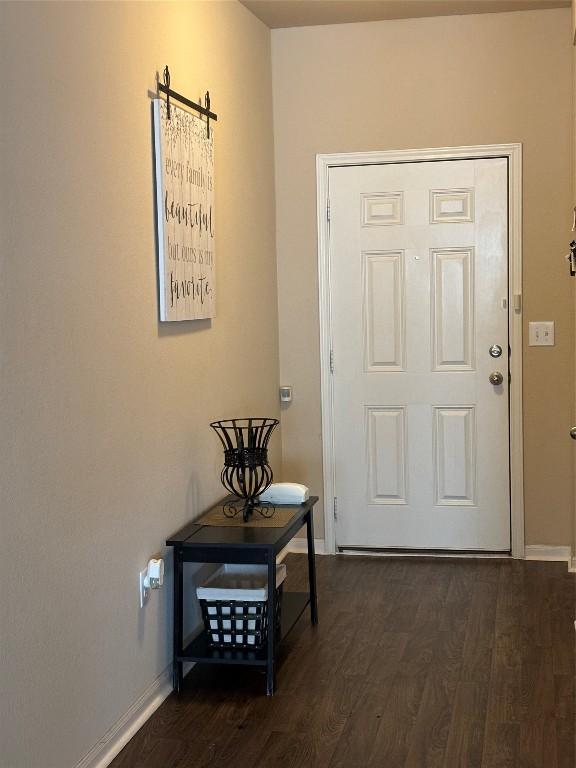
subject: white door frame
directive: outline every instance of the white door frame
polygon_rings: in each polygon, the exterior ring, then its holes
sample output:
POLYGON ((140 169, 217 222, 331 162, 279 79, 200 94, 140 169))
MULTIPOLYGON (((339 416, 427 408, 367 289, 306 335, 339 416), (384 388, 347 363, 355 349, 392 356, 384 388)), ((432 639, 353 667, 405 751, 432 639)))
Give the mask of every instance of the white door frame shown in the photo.
POLYGON ((492 145, 317 155, 317 202, 321 383, 324 497, 325 547, 328 554, 336 553, 334 515, 335 471, 333 378, 331 372, 331 358, 332 342, 329 219, 329 171, 331 167, 416 162, 439 160, 454 160, 505 157, 508 161, 509 218, 508 222, 509 244, 509 341, 512 352, 510 360, 510 489, 511 511, 511 553, 514 558, 524 558, 523 430, 522 393, 522 144, 492 145))

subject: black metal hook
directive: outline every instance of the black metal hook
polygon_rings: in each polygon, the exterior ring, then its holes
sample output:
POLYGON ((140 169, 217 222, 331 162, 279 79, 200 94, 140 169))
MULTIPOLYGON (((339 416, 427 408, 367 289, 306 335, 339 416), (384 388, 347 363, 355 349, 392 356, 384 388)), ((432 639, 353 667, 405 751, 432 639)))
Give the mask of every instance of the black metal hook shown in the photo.
POLYGON ((170 113, 170 94, 169 90, 170 86, 170 74, 169 70, 168 65, 166 65, 163 72, 164 84, 167 90, 166 92, 167 98, 166 97, 167 115, 168 120, 171 118, 170 113))
POLYGON ((170 119, 171 114, 170 99, 183 104, 199 113, 207 118, 207 136, 210 137, 209 126, 211 120, 217 121, 218 118, 216 114, 210 110, 210 95, 208 90, 206 93, 206 105, 198 104, 194 102, 173 90, 170 89, 170 74, 168 65, 166 65, 163 72, 164 83, 161 83, 158 77, 158 90, 166 95, 167 118, 170 119))

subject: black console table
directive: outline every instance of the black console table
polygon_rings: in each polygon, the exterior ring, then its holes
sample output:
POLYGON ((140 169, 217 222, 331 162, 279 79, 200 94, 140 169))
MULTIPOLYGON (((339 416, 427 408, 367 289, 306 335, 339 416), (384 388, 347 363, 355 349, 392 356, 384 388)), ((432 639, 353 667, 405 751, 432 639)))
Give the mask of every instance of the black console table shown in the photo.
MULTIPOLYGON (((319 497, 312 496, 304 503, 289 507, 298 511, 284 528, 207 526, 192 521, 167 540, 166 545, 174 547, 173 610, 173 685, 176 692, 181 692, 183 680, 183 663, 187 662, 265 666, 267 670, 267 695, 273 695, 275 683, 276 633, 269 628, 266 647, 260 650, 215 649, 209 645, 206 631, 202 632, 184 646, 183 633, 183 562, 206 563, 266 564, 268 569, 268 617, 275 617, 275 584, 277 555, 305 524, 307 530, 309 593, 283 592, 281 639, 286 636, 309 604, 312 624, 317 624, 317 604, 313 523, 313 508, 319 497)), ((211 508, 217 508, 230 501, 229 497, 211 508)), ((282 505, 283 510, 289 505, 282 505)))

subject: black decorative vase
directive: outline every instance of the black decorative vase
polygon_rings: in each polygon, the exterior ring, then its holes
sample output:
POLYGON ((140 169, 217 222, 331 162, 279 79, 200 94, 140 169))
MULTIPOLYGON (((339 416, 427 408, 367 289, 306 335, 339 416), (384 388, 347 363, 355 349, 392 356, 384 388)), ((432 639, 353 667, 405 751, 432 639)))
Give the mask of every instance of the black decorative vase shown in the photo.
POLYGON ((271 434, 280 421, 272 418, 244 418, 211 422, 210 426, 216 431, 224 449, 225 462, 221 475, 221 482, 227 490, 244 501, 242 509, 244 523, 249 519, 258 503, 258 496, 268 488, 273 478, 272 470, 268 463, 267 448, 271 434))

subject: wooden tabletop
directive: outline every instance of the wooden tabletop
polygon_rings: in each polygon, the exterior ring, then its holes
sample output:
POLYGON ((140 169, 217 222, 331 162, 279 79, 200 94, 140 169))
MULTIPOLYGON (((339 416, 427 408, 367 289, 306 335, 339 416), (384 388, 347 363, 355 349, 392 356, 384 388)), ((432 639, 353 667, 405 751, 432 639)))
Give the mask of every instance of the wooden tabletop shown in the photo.
MULTIPOLYGON (((166 541, 167 546, 192 547, 196 548, 220 546, 231 547, 277 547, 285 540, 287 535, 291 537, 302 525, 306 514, 318 501, 318 496, 311 496, 307 501, 297 505, 278 505, 284 509, 289 508, 299 511, 285 527, 279 528, 248 527, 241 525, 236 527, 224 526, 210 526, 200 525, 194 521, 188 523, 166 541)), ((221 507, 235 497, 229 496, 215 504, 210 509, 221 507)))

